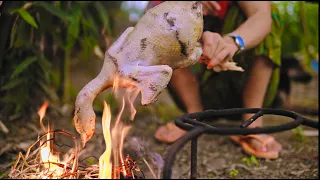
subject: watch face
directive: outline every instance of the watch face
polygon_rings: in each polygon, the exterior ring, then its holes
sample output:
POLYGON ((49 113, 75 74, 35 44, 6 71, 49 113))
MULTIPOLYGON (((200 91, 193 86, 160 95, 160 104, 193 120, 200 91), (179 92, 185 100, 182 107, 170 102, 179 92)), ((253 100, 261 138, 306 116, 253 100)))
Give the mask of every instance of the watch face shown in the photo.
POLYGON ((236 38, 236 42, 240 47, 240 49, 244 49, 244 42, 241 37, 237 36, 236 38))

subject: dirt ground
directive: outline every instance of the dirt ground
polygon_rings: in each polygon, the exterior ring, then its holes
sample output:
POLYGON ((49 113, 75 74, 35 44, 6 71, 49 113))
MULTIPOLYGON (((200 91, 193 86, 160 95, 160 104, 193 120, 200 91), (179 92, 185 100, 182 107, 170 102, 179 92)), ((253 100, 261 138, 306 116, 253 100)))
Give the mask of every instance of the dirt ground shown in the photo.
MULTIPOLYGON (((251 162, 251 166, 242 159, 251 157, 244 154, 241 148, 235 145, 225 136, 218 136, 204 135, 199 138, 198 143, 198 178, 206 178, 227 179, 232 178, 272 179, 276 178, 309 179, 318 179, 318 152, 319 146, 318 139, 318 135, 312 136, 301 136, 293 130, 273 134, 276 138, 283 146, 283 150, 279 159, 275 160, 266 160, 258 159, 258 165, 251 162)), ((170 145, 157 142, 154 138, 154 134, 157 127, 169 120, 168 117, 160 116, 157 110, 165 105, 166 110, 163 114, 169 113, 180 115, 182 113, 172 106, 172 101, 165 91, 161 96, 159 102, 150 106, 144 107, 137 106, 138 111, 134 122, 126 121, 132 125, 130 132, 126 138, 124 148, 125 154, 129 153, 137 162, 138 167, 142 170, 147 178, 152 178, 151 173, 142 158, 136 157, 137 153, 129 146, 129 142, 133 142, 133 138, 137 138, 141 144, 145 149, 143 157, 151 164, 150 153, 157 152, 164 158, 170 145)), ((0 131, 0 178, 8 178, 8 173, 19 152, 23 152, 38 136, 40 127, 37 114, 32 120, 14 121, 9 121, 6 125, 10 132, 7 135, 0 131)), ((303 104, 314 107, 318 107, 318 76, 316 76, 311 83, 305 84, 294 84, 292 93, 290 97, 290 102, 298 104, 303 104)), ((190 142, 177 154, 173 170, 172 178, 189 178, 190 172, 190 142)), ((98 158, 103 152, 105 147, 103 139, 101 121, 101 115, 97 114, 96 134, 88 143, 86 148, 88 152, 80 157, 80 160, 92 156, 98 158)), ((72 112, 67 116, 62 117, 50 110, 50 105, 45 119, 54 123, 55 129, 62 129, 74 135, 77 135, 72 123, 72 112)), ((290 119, 277 116, 264 116, 265 121, 265 125, 277 125, 290 121, 290 119)), ((241 122, 230 122, 222 119, 222 122, 239 124, 241 122)), ((302 131, 309 130, 315 130, 304 126, 302 131)), ((310 118, 318 121, 318 116, 314 116, 310 118)), ((87 82, 90 76, 82 81, 87 82)), ((156 174, 158 174, 157 169, 153 168, 156 174)), ((68 109, 67 105, 61 109, 68 109)), ((87 163, 84 159, 81 163, 87 163)), ((84 84, 78 83, 80 87, 84 84)), ((70 107, 68 111, 73 111, 70 107)), ((117 115, 113 113, 113 118, 117 115)), ((174 115, 171 117, 174 121, 174 115)), ((95 159, 94 163, 98 163, 95 159)))

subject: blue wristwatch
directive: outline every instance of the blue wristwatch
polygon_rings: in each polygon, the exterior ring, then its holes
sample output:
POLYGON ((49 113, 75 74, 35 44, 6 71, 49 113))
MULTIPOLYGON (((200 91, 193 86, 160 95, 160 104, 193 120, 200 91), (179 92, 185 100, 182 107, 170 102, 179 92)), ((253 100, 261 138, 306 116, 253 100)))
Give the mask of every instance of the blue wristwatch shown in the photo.
POLYGON ((242 38, 239 36, 235 34, 227 34, 227 36, 229 36, 233 38, 235 42, 238 47, 238 51, 236 53, 237 55, 240 51, 244 50, 245 46, 245 44, 242 38))

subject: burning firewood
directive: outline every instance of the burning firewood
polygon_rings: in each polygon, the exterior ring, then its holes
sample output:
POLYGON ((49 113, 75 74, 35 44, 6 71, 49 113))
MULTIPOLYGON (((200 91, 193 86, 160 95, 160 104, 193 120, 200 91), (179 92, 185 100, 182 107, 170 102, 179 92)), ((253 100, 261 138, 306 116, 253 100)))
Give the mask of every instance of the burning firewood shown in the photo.
POLYGON ((106 144, 106 152, 102 154, 99 160, 99 164, 96 164, 85 167, 79 165, 80 147, 74 136, 62 130, 51 130, 49 125, 47 130, 43 124, 43 120, 47 108, 49 104, 46 101, 39 110, 38 114, 40 117, 40 125, 45 133, 38 138, 27 150, 26 154, 19 153, 16 161, 12 167, 9 176, 10 178, 25 179, 36 178, 57 179, 70 178, 91 179, 95 178, 124 179, 144 179, 144 175, 141 170, 137 167, 136 162, 128 155, 124 159, 122 153, 123 143, 124 139, 130 128, 129 126, 125 126, 120 120, 121 115, 123 111, 125 102, 118 116, 114 127, 110 129, 111 119, 111 114, 110 107, 105 103, 104 111, 102 120, 104 136, 106 144), (74 142, 74 147, 65 144, 59 145, 56 141, 56 136, 59 134, 64 135, 72 138, 74 142), (57 151, 56 146, 60 147, 65 146, 71 147, 67 153, 57 151), (111 161, 111 152, 114 154, 113 161, 111 161))
POLYGON ((118 177, 118 175, 120 179, 145 179, 145 177, 143 173, 136 165, 136 161, 134 161, 128 154, 125 160, 123 165, 122 163, 120 166, 112 168, 114 173, 112 177, 118 177), (125 169, 125 173, 123 173, 123 168, 125 169), (139 175, 138 173, 139 171, 139 175))
MULTIPOLYGON (((71 157, 70 161, 62 162, 53 162, 49 161, 45 162, 41 162, 41 150, 44 145, 35 148, 36 144, 39 144, 40 139, 46 136, 49 132, 45 134, 34 143, 30 146, 26 154, 19 153, 18 157, 16 161, 12 167, 9 177, 13 179, 67 179, 71 178, 84 179, 95 179, 99 178, 99 166, 96 164, 85 167, 79 166, 75 167, 75 162, 77 157, 71 157)), ((145 179, 144 175, 140 169, 136 166, 136 162, 129 156, 125 160, 125 164, 113 168, 113 172, 112 179, 118 179, 115 177, 119 177, 121 179, 145 179), (123 165, 125 168, 127 173, 125 176, 122 172, 123 165)), ((53 155, 51 152, 51 156, 57 157, 53 155)), ((50 158, 50 159, 54 161, 54 158, 50 158)), ((49 154, 43 153, 47 156, 49 154)))

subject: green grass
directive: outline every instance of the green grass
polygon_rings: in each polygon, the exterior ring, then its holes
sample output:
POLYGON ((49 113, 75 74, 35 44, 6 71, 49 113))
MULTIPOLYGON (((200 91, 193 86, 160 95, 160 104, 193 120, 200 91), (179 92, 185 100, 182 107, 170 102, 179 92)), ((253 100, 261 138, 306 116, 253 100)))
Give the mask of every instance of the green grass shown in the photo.
POLYGON ((233 169, 229 171, 229 176, 232 178, 236 178, 238 176, 239 172, 238 170, 234 169, 233 169))
POLYGON ((261 166, 260 165, 256 157, 252 155, 248 158, 249 157, 245 157, 240 160, 245 163, 247 166, 251 167, 252 165, 252 164, 257 166, 261 166))

